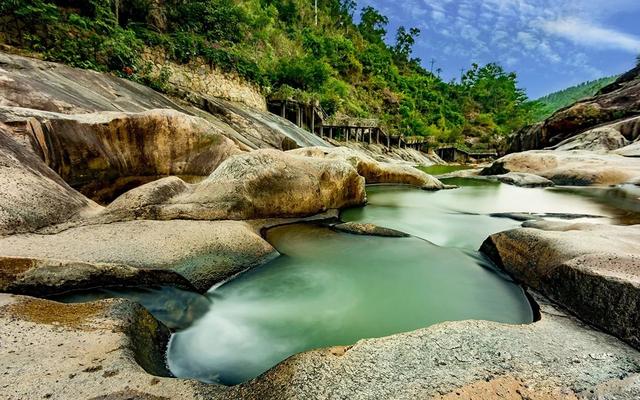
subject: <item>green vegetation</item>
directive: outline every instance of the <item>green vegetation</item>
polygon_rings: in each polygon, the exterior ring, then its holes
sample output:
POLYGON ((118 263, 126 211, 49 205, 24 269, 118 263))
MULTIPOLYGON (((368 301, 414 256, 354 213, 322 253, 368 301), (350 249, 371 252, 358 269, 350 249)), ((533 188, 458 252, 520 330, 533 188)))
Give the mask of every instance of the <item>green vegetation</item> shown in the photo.
POLYGON ((535 101, 540 104, 536 108, 535 117, 536 122, 544 120, 560 109, 568 106, 584 98, 590 97, 594 95, 602 88, 616 80, 616 76, 602 78, 597 80, 585 82, 575 86, 556 92, 549 94, 535 101))
POLYGON ((419 29, 402 27, 392 36, 387 31, 388 19, 372 7, 362 8, 359 23, 354 22, 355 0, 318 0, 318 24, 316 26, 313 1, 301 0, 3 0, 0 4, 0 39, 9 45, 41 53, 45 58, 79 67, 112 72, 163 91, 170 76, 163 74, 151 76, 144 51, 160 54, 177 63, 207 63, 224 71, 235 73, 260 87, 266 95, 291 98, 302 101, 318 101, 329 114, 379 118, 388 129, 410 136, 427 136, 438 142, 463 142, 466 137, 476 146, 493 146, 510 132, 532 121, 537 104, 527 102, 524 92, 518 88, 515 74, 506 72, 498 64, 472 65, 459 82, 444 82, 437 75, 423 68, 419 60, 411 58, 412 47, 420 33, 419 29), (396 39, 389 45, 390 35, 396 39))

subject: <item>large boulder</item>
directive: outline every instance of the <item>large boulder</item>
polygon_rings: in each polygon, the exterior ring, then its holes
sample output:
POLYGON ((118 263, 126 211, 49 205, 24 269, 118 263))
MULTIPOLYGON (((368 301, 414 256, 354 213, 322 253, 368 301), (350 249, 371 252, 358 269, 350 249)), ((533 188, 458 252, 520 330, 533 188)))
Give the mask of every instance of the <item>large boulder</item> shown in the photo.
POLYGON ((613 226, 597 224, 535 221, 525 223, 526 227, 495 234, 485 241, 481 249, 519 281, 540 291, 554 301, 566 307, 584 320, 603 329, 640 348, 640 268, 640 226, 613 226))
POLYGON ((7 131, 0 127, 0 201, 0 236, 16 233, 33 231, 46 226, 84 217, 91 215, 100 211, 100 207, 73 189, 53 171, 38 157, 26 150, 20 143, 13 139, 7 131))
POLYGON ((549 148, 560 151, 581 150, 586 150, 604 153, 621 148, 629 144, 629 142, 617 129, 607 126, 605 127, 595 128, 567 139, 549 148))
POLYGON ((127 190, 163 176, 174 175, 206 177, 225 159, 240 152, 236 145, 214 126, 203 119, 169 109, 162 109, 133 113, 106 112, 70 115, 19 108, 0 107, 0 121, 12 126, 16 136, 20 136, 22 141, 65 181, 86 195, 102 202, 107 202, 127 190))
POLYGON ((557 185, 590 185, 594 184, 607 185, 619 184, 633 181, 640 176, 640 160, 613 154, 602 154, 585 151, 563 151, 541 150, 510 154, 497 160, 492 164, 481 171, 481 175, 487 176, 492 175, 499 175, 514 172, 534 174, 550 180, 557 185))
POLYGON ((310 216, 329 210, 364 204, 366 200, 364 180, 348 162, 308 158, 273 150, 258 150, 252 152, 234 156, 225 161, 206 179, 198 184, 188 185, 176 178, 168 178, 134 189, 112 203, 98 219, 102 222, 138 218, 166 220, 180 218, 203 220, 220 220, 225 219, 242 220, 264 218, 286 218, 310 216))
POLYGON ((379 162, 361 152, 345 147, 332 148, 318 147, 308 147, 289 151, 289 153, 313 158, 346 161, 355 167, 360 175, 364 177, 367 184, 387 183, 400 184, 407 184, 430 190, 439 190, 445 187, 439 180, 409 165, 395 163, 379 162))
POLYGON ((184 280, 199 291, 206 291, 214 284, 247 269, 264 263, 279 254, 251 226, 244 222, 230 221, 177 221, 134 221, 73 227, 56 233, 11 235, 0 239, 0 256, 11 257, 0 263, 0 273, 7 281, 6 286, 35 287, 32 293, 23 288, 17 291, 37 294, 46 291, 55 292, 64 284, 78 288, 96 286, 104 282, 103 276, 115 277, 113 284, 134 282, 130 274, 154 282, 172 282, 181 286, 184 280), (56 280, 41 272, 51 271, 51 267, 42 269, 42 259, 50 266, 57 259, 63 267, 55 269, 56 280), (81 267, 87 273, 78 277, 78 264, 90 264, 81 267), (136 275, 130 268, 141 269, 136 275), (130 267, 114 269, 114 265, 130 267))
POLYGON ((187 399, 220 398, 226 389, 219 386, 171 378, 165 366, 165 351, 170 333, 168 329, 156 320, 141 305, 123 300, 107 300, 93 303, 77 304, 65 304, 29 297, 0 294, 0 355, 4 370, 0 378, 3 399, 148 399, 187 399))

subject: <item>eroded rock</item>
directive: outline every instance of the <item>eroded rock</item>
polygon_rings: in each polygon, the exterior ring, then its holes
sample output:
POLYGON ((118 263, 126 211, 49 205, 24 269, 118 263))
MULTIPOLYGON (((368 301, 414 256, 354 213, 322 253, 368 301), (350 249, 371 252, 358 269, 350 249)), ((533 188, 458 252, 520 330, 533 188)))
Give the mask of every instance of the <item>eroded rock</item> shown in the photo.
POLYGON ((77 304, 65 304, 28 297, 0 294, 0 339, 4 345, 0 347, 0 358, 3 362, 3 373, 0 377, 3 398, 14 400, 44 398, 64 400, 72 398, 83 399, 96 398, 177 399, 218 398, 225 392, 225 388, 192 381, 170 378, 165 366, 164 352, 169 336, 168 329, 158 322, 141 305, 123 300, 107 300, 93 303, 77 304), (130 397, 121 397, 126 392, 130 397))
POLYGON ((497 160, 490 166, 481 171, 481 175, 500 175, 512 172, 525 173, 537 175, 547 179, 558 185, 590 185, 594 184, 609 185, 625 183, 632 181, 640 176, 640 160, 633 159, 611 154, 602 154, 585 151, 561 151, 541 150, 510 154, 497 160))
POLYGON ((640 347, 640 273, 640 250, 637 245, 640 240, 640 226, 615 226, 595 224, 538 221, 525 223, 525 227, 495 234, 483 243, 481 250, 518 280, 538 290, 551 299, 566 307, 584 320, 621 338, 636 347, 640 347))
POLYGON ((29 152, 0 127, 0 236, 14 233, 29 232, 50 225, 59 223, 78 218, 87 217, 100 211, 100 207, 73 189, 53 171, 45 165, 41 159, 29 152))
POLYGON ((445 188, 443 184, 435 178, 409 165, 403 164, 379 162, 363 154, 351 149, 345 147, 333 148, 311 147, 289 151, 288 153, 312 158, 316 158, 332 160, 342 160, 348 162, 356 168, 359 174, 365 178, 367 184, 385 183, 402 184, 407 184, 419 187, 428 190, 437 190, 445 188))
MULTIPOLYGON (((169 273, 180 275, 199 291, 206 291, 215 283, 231 276, 245 269, 259 265, 275 257, 278 253, 246 223, 233 221, 134 221, 97 225, 80 226, 49 234, 24 234, 0 238, 1 256, 41 260, 61 260, 65 266, 92 264, 83 269, 86 275, 79 275, 80 271, 72 268, 58 268, 55 273, 59 275, 52 282, 40 277, 33 285, 47 286, 52 290, 61 285, 85 287, 90 286, 93 277, 99 285, 101 278, 121 276, 122 280, 128 281, 130 273, 140 277, 145 276, 150 279, 171 281, 169 273), (137 273, 127 269, 103 266, 97 267, 93 264, 115 264, 143 270, 137 273), (155 270, 160 270, 158 274, 153 275, 155 270)), ((14 280, 14 285, 20 285, 20 276, 14 280)), ((178 277, 174 280, 178 284, 184 280, 178 277)))
POLYGON ((341 232, 353 234, 374 236, 389 237, 410 237, 410 235, 400 231, 388 228, 378 226, 374 224, 348 222, 332 225, 331 228, 341 232))
MULTIPOLYGON (((347 349, 337 353, 330 348, 307 352, 293 356, 254 380, 231 389, 230 397, 240 399, 307 399, 311 398, 388 399, 425 399, 472 389, 478 391, 478 382, 494 382, 504 379, 521 387, 532 388, 536 394, 556 399, 561 395, 567 398, 589 396, 592 391, 611 398, 633 400, 640 392, 640 375, 638 371, 640 353, 611 336, 592 330, 549 304, 542 303, 541 320, 530 325, 511 325, 485 321, 447 322, 411 332, 382 338, 362 340, 347 349), (622 379, 626 379, 621 385, 615 385, 622 379)), ((485 396, 472 398, 496 398, 505 387, 486 388, 485 396)))
POLYGON ((260 150, 231 157, 222 164, 206 179, 198 184, 186 185, 177 178, 167 178, 128 192, 109 206, 98 220, 103 221, 123 220, 135 218, 158 219, 164 220, 182 218, 201 220, 221 220, 225 219, 242 220, 265 218, 285 218, 310 216, 329 210, 364 204, 366 200, 364 180, 349 163, 303 157, 274 150, 260 150))
POLYGON ((128 189, 168 175, 206 177, 223 161, 232 155, 240 153, 236 145, 219 129, 205 120, 170 109, 159 109, 135 113, 106 112, 70 115, 18 108, 0 108, 0 121, 9 124, 27 138, 21 140, 66 182, 86 195, 101 202, 107 202, 128 189))

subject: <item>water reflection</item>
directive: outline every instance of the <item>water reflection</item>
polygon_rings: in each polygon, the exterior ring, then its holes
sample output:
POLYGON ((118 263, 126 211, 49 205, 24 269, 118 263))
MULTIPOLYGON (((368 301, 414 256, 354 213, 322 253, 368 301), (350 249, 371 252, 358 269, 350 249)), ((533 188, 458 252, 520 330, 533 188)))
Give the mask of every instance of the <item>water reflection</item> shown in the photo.
POLYGON ((366 207, 349 209, 342 213, 342 219, 349 221, 364 221, 406 232, 425 239, 442 246, 450 246, 471 249, 478 249, 482 242, 491 234, 520 226, 521 222, 509 219, 490 217, 492 213, 526 212, 539 213, 558 213, 600 215, 609 218, 597 219, 588 218, 573 220, 575 222, 618 222, 624 213, 607 202, 597 202, 586 196, 557 189, 538 189, 524 188, 488 181, 473 179, 448 179, 445 183, 459 185, 459 189, 435 192, 421 191, 409 187, 395 186, 372 186, 367 189, 369 202, 366 207))
POLYGON ((183 329, 188 327, 198 318, 207 313, 211 305, 209 299, 205 296, 195 293, 171 287, 164 287, 160 286, 147 288, 135 287, 101 288, 71 292, 49 297, 52 300, 70 303, 88 302, 111 298, 125 298, 140 303, 155 317, 171 329, 183 329))
POLYGON ((194 378, 205 381, 235 384, 254 377, 291 355, 312 348, 351 344, 362 338, 382 336, 412 330, 448 320, 483 319, 512 323, 526 323, 532 321, 532 312, 521 288, 496 273, 492 264, 476 253, 440 247, 416 238, 384 238, 352 235, 334 232, 327 228, 313 225, 292 225, 269 230, 268 239, 284 256, 264 266, 246 273, 216 289, 210 310, 190 328, 174 335, 168 353, 169 366, 176 376, 194 378))

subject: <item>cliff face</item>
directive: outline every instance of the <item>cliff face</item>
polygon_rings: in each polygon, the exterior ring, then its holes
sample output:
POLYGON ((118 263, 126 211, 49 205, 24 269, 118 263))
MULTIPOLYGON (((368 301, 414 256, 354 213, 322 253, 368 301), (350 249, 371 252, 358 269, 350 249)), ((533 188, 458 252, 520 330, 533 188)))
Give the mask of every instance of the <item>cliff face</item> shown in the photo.
POLYGON ((526 127, 514 134, 511 138, 507 152, 511 153, 544 148, 554 146, 565 140, 590 129, 613 124, 618 131, 624 135, 627 140, 634 141, 640 134, 639 126, 629 118, 640 114, 640 67, 636 67, 618 78, 615 82, 601 89, 596 96, 582 100, 568 107, 558 111, 546 120, 533 126, 526 127))
POLYGON ((211 97, 206 94, 190 93, 185 100, 170 98, 142 85, 110 75, 4 53, 0 53, 0 106, 13 106, 69 114, 110 111, 129 112, 141 112, 153 109, 172 109, 185 114, 203 118, 245 150, 264 148, 288 149, 306 146, 328 146, 325 142, 311 133, 297 127, 288 121, 258 108, 253 108, 244 104, 211 97))

